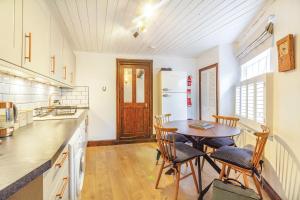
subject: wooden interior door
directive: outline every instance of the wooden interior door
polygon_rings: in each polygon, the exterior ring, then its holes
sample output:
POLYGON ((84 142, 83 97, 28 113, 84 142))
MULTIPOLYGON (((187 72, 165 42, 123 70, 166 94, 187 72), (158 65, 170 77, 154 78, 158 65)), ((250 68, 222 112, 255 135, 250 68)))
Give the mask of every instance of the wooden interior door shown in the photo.
POLYGON ((151 136, 152 130, 152 61, 132 60, 123 60, 117 59, 118 76, 117 90, 118 96, 118 114, 118 118, 117 122, 118 130, 118 139, 124 139, 147 138, 151 136))
POLYGON ((200 109, 199 114, 200 116, 200 120, 210 121, 214 121, 214 119, 211 115, 218 115, 218 64, 214 64, 209 66, 208 66, 199 70, 199 92, 200 96, 199 101, 199 107, 200 109))

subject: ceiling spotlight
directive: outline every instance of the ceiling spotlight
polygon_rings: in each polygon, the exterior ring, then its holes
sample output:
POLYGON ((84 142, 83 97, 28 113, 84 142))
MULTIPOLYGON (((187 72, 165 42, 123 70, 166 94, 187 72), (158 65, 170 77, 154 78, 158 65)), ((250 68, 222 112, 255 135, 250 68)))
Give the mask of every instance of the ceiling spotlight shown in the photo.
POLYGON ((137 30, 133 35, 134 38, 137 38, 139 36, 139 32, 137 30))
POLYGON ((156 46, 152 45, 150 45, 149 48, 152 49, 156 49, 156 46))
POLYGON ((143 12, 143 16, 147 18, 149 18, 154 15, 155 7, 151 4, 146 4, 144 7, 143 12))

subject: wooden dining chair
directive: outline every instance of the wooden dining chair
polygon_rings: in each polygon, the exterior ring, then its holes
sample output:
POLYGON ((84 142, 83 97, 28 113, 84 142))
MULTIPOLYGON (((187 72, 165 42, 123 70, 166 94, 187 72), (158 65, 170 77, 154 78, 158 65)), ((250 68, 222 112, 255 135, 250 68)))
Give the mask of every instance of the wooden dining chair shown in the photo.
MULTIPOLYGON (((235 142, 233 138, 207 138, 203 140, 204 148, 204 152, 207 153, 211 153, 209 152, 208 152, 208 148, 211 148, 213 153, 215 150, 220 148, 224 146, 235 146, 235 142)), ((236 127, 239 120, 240 119, 236 117, 226 116, 222 116, 214 115, 211 117, 215 118, 215 122, 220 124, 225 125, 232 127, 236 127)), ((202 161, 202 170, 204 165, 205 160, 204 158, 202 161)))
POLYGON ((160 115, 156 115, 155 118, 156 125, 161 126, 161 128, 163 124, 169 122, 170 122, 171 116, 173 115, 169 114, 164 114, 160 115))
MULTIPOLYGON (((178 130, 175 128, 166 128, 160 127, 155 125, 157 143, 163 159, 162 165, 160 167, 159 173, 156 182, 155 187, 157 190, 161 176, 164 169, 171 167, 175 173, 176 181, 175 200, 176 200, 178 196, 179 186, 179 182, 184 179, 192 175, 197 192, 199 193, 199 190, 195 170, 192 161, 197 158, 200 159, 201 156, 205 155, 204 153, 186 144, 179 142, 175 142, 174 134, 178 130), (191 173, 188 174, 181 177, 181 166, 186 163, 191 169, 191 173)), ((201 177, 201 170, 199 170, 199 179, 200 183, 202 182, 201 177)), ((199 189, 202 190, 202 188, 199 189)))
MULTIPOLYGON (((260 175, 259 168, 260 163, 262 156, 269 134, 269 129, 265 126, 261 126, 263 132, 257 132, 254 134, 256 137, 256 143, 255 147, 253 151, 245 148, 241 148, 230 146, 226 146, 222 147, 215 152, 211 154, 211 157, 218 160, 222 165, 220 176, 220 180, 224 178, 226 173, 226 168, 235 170, 241 173, 243 177, 244 183, 246 187, 249 187, 248 177, 252 177, 256 187, 258 193, 262 199, 261 187, 257 177, 260 175)), ((227 176, 230 174, 228 172, 227 176)))
MULTIPOLYGON (((157 115, 153 118, 155 118, 156 126, 161 127, 163 127, 163 124, 169 122, 171 117, 171 114, 164 114, 162 115, 157 115)), ((178 133, 173 133, 173 134, 175 138, 175 142, 180 142, 185 143, 190 141, 183 135, 177 134, 178 133)), ((158 148, 157 151, 156 162, 156 166, 157 165, 160 158, 161 153, 158 148)))

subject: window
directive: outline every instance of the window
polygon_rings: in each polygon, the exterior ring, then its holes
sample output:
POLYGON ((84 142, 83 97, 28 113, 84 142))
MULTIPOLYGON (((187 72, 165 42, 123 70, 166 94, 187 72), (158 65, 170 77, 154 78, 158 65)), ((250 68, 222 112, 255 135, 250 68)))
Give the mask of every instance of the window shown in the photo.
POLYGON ((252 78, 266 73, 271 72, 270 59, 270 49, 268 49, 254 58, 247 62, 241 66, 241 81, 247 80, 252 78))
POLYGON ((265 73, 271 72, 270 61, 270 48, 254 58, 242 65, 241 66, 241 83, 236 87, 235 110, 235 114, 243 119, 250 120, 257 123, 262 124, 266 123, 266 82, 265 73))

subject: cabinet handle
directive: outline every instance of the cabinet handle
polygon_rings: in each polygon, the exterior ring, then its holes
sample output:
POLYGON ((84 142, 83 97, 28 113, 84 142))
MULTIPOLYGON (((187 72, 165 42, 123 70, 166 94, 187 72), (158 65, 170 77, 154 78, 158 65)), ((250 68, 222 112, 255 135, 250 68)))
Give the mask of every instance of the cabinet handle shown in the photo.
POLYGON ((68 79, 67 78, 67 68, 68 67, 64 66, 64 80, 68 79))
POLYGON ((51 57, 52 63, 51 73, 55 74, 53 73, 55 73, 56 63, 56 57, 54 56, 51 57))
POLYGON ((73 83, 73 73, 72 71, 70 77, 71 75, 70 79, 71 78, 70 82, 73 83))
POLYGON ((32 33, 30 32, 27 34, 25 34, 25 39, 28 39, 28 57, 26 51, 25 49, 25 60, 29 60, 27 61, 31 62, 32 54, 32 33))
POLYGON ((59 168, 61 168, 63 165, 65 161, 68 156, 68 152, 64 152, 63 154, 62 152, 62 160, 61 158, 60 162, 56 163, 55 166, 59 168))
POLYGON ((68 181, 68 177, 64 177, 63 180, 63 184, 61 190, 60 189, 59 193, 56 194, 56 198, 57 197, 60 199, 62 199, 65 191, 67 187, 69 179, 68 181))

